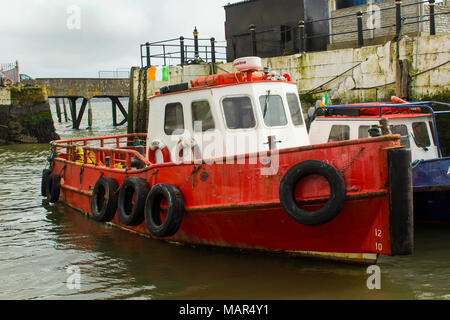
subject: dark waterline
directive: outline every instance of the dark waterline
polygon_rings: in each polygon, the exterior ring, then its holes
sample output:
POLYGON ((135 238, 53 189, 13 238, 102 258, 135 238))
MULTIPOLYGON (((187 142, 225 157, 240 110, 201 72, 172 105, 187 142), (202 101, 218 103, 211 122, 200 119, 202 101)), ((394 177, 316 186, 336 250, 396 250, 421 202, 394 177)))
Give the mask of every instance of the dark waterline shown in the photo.
MULTIPOLYGON (((40 195, 41 174, 49 155, 49 145, 17 145, 0 147, 0 299, 358 299, 450 299, 450 226, 440 225, 416 226, 414 255, 394 257, 381 256, 378 263, 381 270, 381 290, 369 290, 366 285, 367 277, 366 266, 353 265, 309 259, 244 253, 216 248, 181 246, 142 237, 114 227, 96 222, 88 217, 61 204, 49 205, 40 195), (69 288, 67 284, 72 274, 66 271, 75 266, 80 270, 80 288, 69 288)), ((69 123, 55 124, 62 138, 126 133, 125 126, 115 129, 112 125, 110 103, 94 102, 94 126, 92 130, 72 130, 69 123)), ((84 120, 80 128, 88 127, 84 120)))

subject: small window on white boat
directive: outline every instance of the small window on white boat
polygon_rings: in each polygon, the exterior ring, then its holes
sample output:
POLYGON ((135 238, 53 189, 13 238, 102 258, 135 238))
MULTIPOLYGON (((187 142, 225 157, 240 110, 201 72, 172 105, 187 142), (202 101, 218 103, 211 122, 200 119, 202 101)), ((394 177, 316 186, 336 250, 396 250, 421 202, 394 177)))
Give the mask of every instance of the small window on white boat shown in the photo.
POLYGON ((426 122, 413 122, 412 124, 413 132, 413 136, 415 143, 418 147, 429 147, 430 145, 430 139, 428 133, 426 122))
POLYGON ((391 124, 390 129, 393 134, 399 134, 401 137, 401 143, 403 146, 410 147, 410 144, 408 135, 408 131, 406 125, 402 125, 404 124, 400 125, 392 125, 391 124))
POLYGON ((165 108, 165 115, 164 130, 167 135, 180 134, 184 133, 184 124, 183 109, 181 103, 168 103, 165 108))
POLYGON ((196 121, 197 122, 201 122, 202 133, 203 132, 215 128, 214 122, 209 103, 207 100, 199 100, 201 101, 196 101, 192 102, 191 106, 192 114, 192 124, 195 130, 196 121))
POLYGON ((264 123, 268 126, 272 127, 273 126, 282 126, 287 124, 287 120, 281 96, 277 95, 272 95, 268 94, 266 95, 261 95, 259 98, 261 109, 263 115, 264 123))
POLYGON ((222 102, 223 109, 227 126, 230 129, 241 129, 252 128, 256 126, 256 123, 250 98, 245 96, 240 97, 232 97, 224 98, 222 102))
POLYGON ((429 125, 431 133, 432 133, 432 137, 434 145, 438 145, 436 143, 436 139, 434 130, 434 126, 432 121, 429 121, 429 125))
POLYGON ((370 126, 362 125, 360 127, 359 125, 358 134, 358 138, 368 138, 369 136, 368 129, 369 131, 370 126))
POLYGON ((293 124, 296 126, 304 124, 303 123, 303 118, 301 112, 300 106, 297 95, 294 93, 287 93, 287 95, 286 96, 290 112, 293 124))
POLYGON ((345 140, 349 140, 349 135, 350 129, 348 125, 333 125, 331 129, 329 137, 328 142, 339 141, 345 140))

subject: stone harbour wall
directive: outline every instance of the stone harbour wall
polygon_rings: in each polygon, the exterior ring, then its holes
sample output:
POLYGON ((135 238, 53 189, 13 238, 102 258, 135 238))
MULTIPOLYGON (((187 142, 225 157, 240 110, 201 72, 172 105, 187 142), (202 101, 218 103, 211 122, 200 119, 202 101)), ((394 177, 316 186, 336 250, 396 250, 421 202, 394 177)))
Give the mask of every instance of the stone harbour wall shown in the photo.
MULTIPOLYGON (((326 91, 333 104, 354 102, 387 101, 395 92, 397 49, 397 41, 388 41, 383 44, 363 47, 332 50, 267 58, 262 58, 262 66, 281 74, 288 73, 292 76, 293 81, 297 82, 302 102, 306 107, 322 97, 326 91)), ((417 38, 405 37, 398 43, 398 59, 407 61, 409 66, 408 99, 418 101, 432 98, 446 102, 450 100, 449 92, 450 84, 450 33, 431 36, 422 36, 417 38)), ((161 86, 185 82, 197 77, 213 74, 209 65, 188 65, 186 66, 171 66, 169 70, 169 82, 163 82, 149 81, 147 95, 153 95, 161 86)), ((218 73, 235 72, 231 62, 223 64, 217 64, 214 71, 218 73)))
POLYGON ((55 130, 50 110, 50 106, 45 88, 41 87, 10 87, 6 88, 0 88, 0 145, 10 144, 31 143, 46 143, 60 138, 55 130))
MULTIPOLYGON (((431 36, 410 37, 404 36, 398 43, 394 41, 388 41, 382 44, 357 48, 340 49, 268 58, 262 58, 262 66, 280 74, 289 73, 297 84, 304 113, 327 93, 329 102, 333 104, 357 102, 389 101, 391 95, 396 95, 396 78, 397 60, 405 60, 409 67, 407 94, 406 98, 413 101, 435 100, 450 103, 450 33, 431 36)), ((170 66, 169 71, 169 82, 153 81, 147 81, 146 97, 151 96, 163 86, 185 82, 198 77, 216 73, 228 73, 235 72, 233 65, 229 62, 216 64, 214 69, 209 65, 198 65, 170 66)), ((144 83, 141 76, 141 96, 137 98, 139 68, 135 67, 130 86, 130 102, 134 101, 137 110, 129 113, 131 123, 144 119, 147 102, 142 101, 144 97, 143 91, 144 83)), ((146 122, 133 128, 128 132, 146 132, 146 122), (145 131, 132 131, 138 128, 145 131)))

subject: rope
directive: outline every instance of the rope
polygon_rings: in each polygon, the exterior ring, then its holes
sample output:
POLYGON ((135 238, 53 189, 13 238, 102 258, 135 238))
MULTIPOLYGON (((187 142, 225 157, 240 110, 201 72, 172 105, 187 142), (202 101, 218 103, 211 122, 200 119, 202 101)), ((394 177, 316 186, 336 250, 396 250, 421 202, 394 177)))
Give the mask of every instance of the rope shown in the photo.
POLYGON ((417 167, 420 163, 424 161, 424 159, 417 159, 419 160, 415 160, 412 164, 412 168, 413 168, 417 167))
MULTIPOLYGON (((423 71, 418 72, 413 75, 409 76, 412 78, 417 77, 417 76, 427 72, 431 71, 440 67, 450 62, 450 60, 433 67, 423 71)), ((392 82, 391 82, 380 85, 369 87, 356 87, 351 90, 364 90, 377 88, 386 86, 390 85, 395 84, 395 81, 394 81, 392 82)))
MULTIPOLYGON (((307 95, 313 93, 318 93, 323 92, 323 91, 313 92, 316 91, 318 89, 320 89, 325 85, 331 82, 340 77, 346 73, 352 70, 363 63, 364 62, 368 60, 368 58, 367 58, 363 61, 362 61, 350 68, 340 74, 329 80, 317 87, 311 90, 306 93, 300 95, 307 95)), ((327 90, 323 90, 325 91, 327 90)))
POLYGON ((340 170, 340 171, 342 175, 350 166, 353 162, 362 152, 363 151, 365 150, 365 147, 361 147, 359 151, 356 154, 343 169, 340 170))
POLYGON ((186 180, 180 190, 184 190, 183 189, 186 185, 187 183, 190 179, 201 167, 201 165, 197 167, 196 168, 195 164, 191 172, 191 173, 186 180))

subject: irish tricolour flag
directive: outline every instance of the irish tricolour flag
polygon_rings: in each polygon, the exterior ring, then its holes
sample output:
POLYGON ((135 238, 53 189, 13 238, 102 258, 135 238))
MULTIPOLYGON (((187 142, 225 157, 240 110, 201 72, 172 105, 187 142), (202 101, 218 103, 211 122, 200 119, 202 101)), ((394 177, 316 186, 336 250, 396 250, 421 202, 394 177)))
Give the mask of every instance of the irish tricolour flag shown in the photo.
POLYGON ((161 66, 159 67, 153 66, 148 69, 148 80, 165 81, 169 81, 169 71, 167 66, 161 66))
POLYGON ((323 107, 327 106, 327 92, 325 92, 323 97, 322 98, 321 103, 320 101, 320 106, 323 107))

